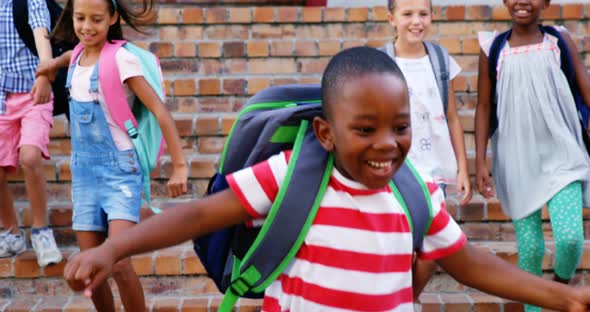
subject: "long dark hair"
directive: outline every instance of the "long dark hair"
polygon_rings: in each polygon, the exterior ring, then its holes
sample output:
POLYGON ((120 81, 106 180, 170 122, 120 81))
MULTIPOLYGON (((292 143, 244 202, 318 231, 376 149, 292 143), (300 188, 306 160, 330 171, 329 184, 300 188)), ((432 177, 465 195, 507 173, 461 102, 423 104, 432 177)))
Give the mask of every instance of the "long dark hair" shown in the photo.
MULTIPOLYGON (((150 22, 156 16, 151 14, 155 4, 155 0, 145 0, 141 1, 142 4, 141 9, 130 8, 124 1, 116 0, 103 0, 108 3, 109 13, 112 17, 116 12, 120 14, 115 24, 110 26, 107 36, 108 41, 124 39, 121 24, 121 18, 129 26, 138 32, 146 34, 140 27, 150 22)), ((79 42, 74 30, 73 19, 73 9, 74 1, 81 1, 79 0, 68 0, 65 5, 62 13, 51 34, 51 38, 58 42, 64 42, 75 43, 79 42)))

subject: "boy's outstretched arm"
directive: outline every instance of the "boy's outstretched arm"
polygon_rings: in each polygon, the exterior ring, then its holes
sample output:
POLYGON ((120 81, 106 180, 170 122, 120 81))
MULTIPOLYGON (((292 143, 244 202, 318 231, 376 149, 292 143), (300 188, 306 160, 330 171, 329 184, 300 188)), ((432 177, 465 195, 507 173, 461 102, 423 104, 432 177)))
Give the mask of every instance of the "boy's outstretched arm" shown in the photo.
POLYGON ((487 55, 480 49, 478 72, 478 103, 476 108, 475 123, 476 166, 476 181, 478 190, 484 197, 489 198, 494 195, 489 170, 487 166, 487 146, 490 127, 491 99, 492 95, 491 86, 491 82, 489 78, 488 62, 487 55))
POLYGON ((439 265, 458 281, 466 285, 500 297, 527 303, 558 311, 586 311, 590 300, 590 287, 577 288, 544 279, 528 273, 519 269, 515 266, 489 253, 481 251, 467 243, 462 249, 452 255, 437 261, 439 265))
POLYGON ((111 272, 113 264, 119 260, 137 254, 175 245, 229 226, 241 223, 251 218, 232 191, 228 189, 207 197, 178 205, 148 219, 125 231, 125 235, 110 237, 99 247, 82 252, 69 261, 64 270, 64 276, 70 287, 77 291, 84 290, 85 296, 90 296, 93 289, 108 277, 111 272))
POLYGON ((463 195, 461 199, 461 204, 465 204, 470 201, 472 195, 472 191, 470 183, 467 161, 463 130, 456 107, 456 100, 454 92, 454 83, 452 79, 449 84, 447 116, 449 129, 452 145, 456 159, 458 172, 457 175, 457 191, 461 192, 463 195))

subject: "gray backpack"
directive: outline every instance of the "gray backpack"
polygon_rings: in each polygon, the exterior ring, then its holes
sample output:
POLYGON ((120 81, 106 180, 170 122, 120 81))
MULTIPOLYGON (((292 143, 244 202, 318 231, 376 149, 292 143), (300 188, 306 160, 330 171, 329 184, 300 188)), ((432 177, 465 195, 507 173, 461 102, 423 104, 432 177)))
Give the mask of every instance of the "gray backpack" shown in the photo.
MULTIPOLYGON (((424 40, 424 44, 430 60, 436 80, 443 106, 445 117, 447 113, 448 103, 448 91, 450 76, 449 68, 450 58, 447 50, 441 46, 424 40)), ((395 51, 393 43, 389 43, 378 49, 389 55, 395 62, 395 51)))
MULTIPOLYGON (((285 150, 292 149, 286 176, 262 227, 256 228, 239 225, 224 229, 194 240, 194 249, 208 273, 220 291, 226 294, 218 311, 231 311, 239 297, 262 298, 264 291, 290 263, 302 244, 315 217, 332 172, 333 156, 325 151, 316 139, 311 127, 313 118, 322 114, 320 85, 284 85, 264 89, 250 99, 240 113, 230 132, 220 161, 219 172, 211 178, 208 190, 208 195, 228 188, 225 175, 253 165, 285 150)), ((407 160, 395 175, 390 185, 395 197, 402 205, 412 229, 414 249, 419 250, 432 219, 432 213, 429 190, 407 160)))

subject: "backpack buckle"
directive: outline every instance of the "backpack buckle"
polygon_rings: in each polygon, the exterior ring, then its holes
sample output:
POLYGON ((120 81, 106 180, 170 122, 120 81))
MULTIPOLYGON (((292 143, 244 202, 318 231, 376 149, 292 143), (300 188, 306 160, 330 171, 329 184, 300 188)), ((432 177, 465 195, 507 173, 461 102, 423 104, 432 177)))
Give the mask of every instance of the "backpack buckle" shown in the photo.
POLYGON ((234 280, 232 282, 229 287, 233 293, 240 297, 244 296, 247 292, 251 290, 256 283, 263 277, 254 266, 251 266, 234 280))

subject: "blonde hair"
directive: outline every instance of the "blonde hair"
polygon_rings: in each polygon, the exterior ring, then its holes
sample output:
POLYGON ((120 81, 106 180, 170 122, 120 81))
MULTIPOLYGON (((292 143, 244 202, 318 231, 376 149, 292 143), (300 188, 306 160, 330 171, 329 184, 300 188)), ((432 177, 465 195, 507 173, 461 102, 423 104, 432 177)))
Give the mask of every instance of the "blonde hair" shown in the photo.
MULTIPOLYGON (((395 9, 396 5, 396 1, 394 0, 388 0, 387 7, 390 11, 392 14, 395 9)), ((432 10, 432 0, 429 0, 429 2, 431 10, 432 10)))

